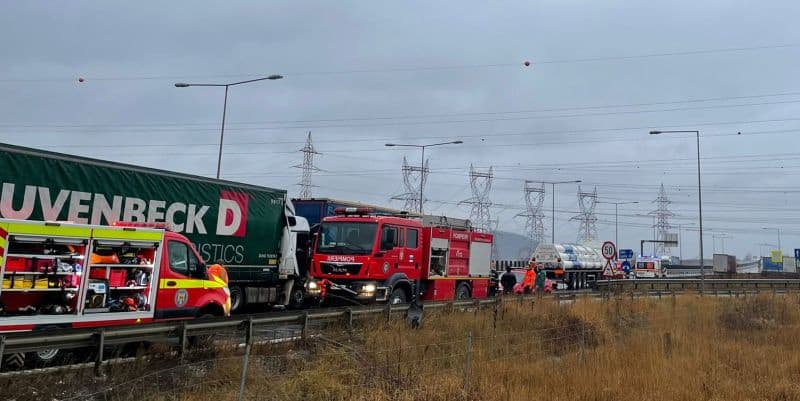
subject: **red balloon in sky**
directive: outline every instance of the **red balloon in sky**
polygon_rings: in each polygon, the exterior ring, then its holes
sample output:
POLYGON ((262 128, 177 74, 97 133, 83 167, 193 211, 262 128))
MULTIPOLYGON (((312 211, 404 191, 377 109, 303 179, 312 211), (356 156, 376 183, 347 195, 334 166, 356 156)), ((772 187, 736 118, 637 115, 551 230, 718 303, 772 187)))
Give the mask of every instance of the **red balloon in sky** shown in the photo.
POLYGON ((530 66, 531 62, 530 64, 530 61, 525 61, 524 64, 526 67, 530 66))
POLYGON ((78 79, 79 83, 80 81, 81 83, 85 81, 86 80, 82 77, 79 77, 78 79))

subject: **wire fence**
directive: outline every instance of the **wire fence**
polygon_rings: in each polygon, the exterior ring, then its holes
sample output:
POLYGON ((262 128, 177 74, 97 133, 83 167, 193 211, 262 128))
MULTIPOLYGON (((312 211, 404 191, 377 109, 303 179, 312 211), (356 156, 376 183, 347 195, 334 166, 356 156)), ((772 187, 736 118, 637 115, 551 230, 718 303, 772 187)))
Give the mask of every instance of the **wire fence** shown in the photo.
MULTIPOLYGON (((427 337, 414 338, 410 338, 370 339, 365 333, 379 321, 366 323, 363 330, 331 330, 320 324, 300 342, 280 342, 276 340, 300 334, 293 328, 266 329, 256 335, 244 331, 224 333, 224 340, 211 349, 200 349, 182 359, 173 356, 137 361, 131 364, 108 367, 105 380, 95 381, 89 371, 82 377, 76 373, 68 380, 78 385, 70 388, 69 383, 52 399, 60 401, 103 401, 184 400, 190 394, 204 394, 203 400, 229 401, 238 400, 284 400, 297 398, 310 388, 327 395, 326 399, 345 399, 348 394, 366 394, 381 393, 391 400, 401 388, 405 395, 447 388, 455 392, 468 393, 475 382, 491 376, 491 371, 474 371, 476 367, 508 366, 515 361, 533 361, 574 356, 582 358, 598 344, 597 329, 590 321, 566 312, 561 320, 538 322, 545 327, 524 327, 496 329, 497 320, 510 313, 509 319, 516 319, 514 312, 527 310, 528 306, 509 302, 483 311, 476 321, 483 325, 477 336, 468 325, 461 338, 447 337, 445 332, 427 337)), ((677 318, 691 318, 697 311, 678 309, 661 316, 641 316, 643 310, 627 310, 609 304, 603 311, 634 329, 649 326, 667 327, 677 318)), ((382 332, 390 336, 395 334, 394 327, 382 332)), ((621 333, 614 341, 625 339, 621 333)))
MULTIPOLYGON (((168 401, 185 399, 188 393, 219 394, 218 400, 282 400, 291 398, 300 386, 313 386, 317 391, 330 392, 332 397, 354 391, 379 392, 390 397, 401 389, 405 395, 441 389, 441 381, 446 379, 453 391, 468 391, 471 383, 480 372, 472 371, 476 365, 525 358, 544 357, 557 346, 577 351, 582 343, 579 325, 572 324, 544 329, 500 334, 493 336, 473 336, 471 332, 459 339, 446 339, 374 349, 349 348, 324 337, 312 340, 302 347, 292 346, 279 350, 270 345, 258 350, 251 344, 234 356, 217 356, 201 360, 181 362, 142 374, 133 374, 128 380, 119 380, 91 389, 84 389, 57 400, 62 401, 143 401, 143 392, 160 395, 156 399, 168 401), (419 381, 419 377, 437 378, 435 387, 431 382, 419 381)), ((145 369, 144 365, 126 368, 133 371, 145 369)), ((117 377, 118 370, 108 372, 108 377, 117 377)))

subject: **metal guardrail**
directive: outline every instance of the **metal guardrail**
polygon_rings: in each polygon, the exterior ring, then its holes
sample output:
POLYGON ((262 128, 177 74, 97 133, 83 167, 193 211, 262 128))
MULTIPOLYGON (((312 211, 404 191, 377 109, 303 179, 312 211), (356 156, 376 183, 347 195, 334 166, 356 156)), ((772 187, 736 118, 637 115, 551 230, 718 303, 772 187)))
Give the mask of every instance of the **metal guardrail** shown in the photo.
MULTIPOLYGON (((348 324, 352 324, 354 317, 385 314, 388 319, 393 314, 408 311, 409 305, 388 305, 382 306, 362 306, 350 308, 339 308, 316 311, 304 311, 284 313, 268 313, 220 318, 197 321, 182 321, 166 323, 157 323, 133 326, 120 326, 97 329, 63 329, 17 333, 11 333, 0 336, 0 362, 3 355, 38 351, 55 348, 64 349, 98 348, 97 364, 102 364, 102 347, 112 345, 120 345, 145 341, 164 342, 177 341, 180 346, 179 354, 185 353, 189 337, 217 332, 226 329, 241 329, 248 331, 263 326, 283 324, 302 324, 302 337, 306 338, 309 322, 346 319, 348 324)), ((498 303, 498 298, 489 299, 423 303, 426 310, 433 309, 469 307, 476 307, 498 303)))
MULTIPOLYGON (((661 278, 655 279, 609 280, 600 280, 595 283, 597 289, 604 292, 647 290, 694 290, 699 291, 701 287, 701 280, 694 278, 661 278)), ((731 290, 748 289, 765 290, 770 289, 793 290, 800 290, 800 279, 721 279, 709 278, 702 281, 702 286, 705 292, 712 292, 716 290, 731 290)))
MULTIPOLYGON (((356 317, 384 314, 388 320, 393 314, 407 312, 409 305, 386 305, 276 313, 274 312, 203 320, 162 323, 153 323, 142 325, 109 327, 98 329, 60 329, 6 334, 0 336, 0 363, 4 355, 45 350, 54 348, 67 349, 96 348, 95 369, 99 372, 104 361, 103 350, 104 346, 121 345, 146 341, 158 343, 178 342, 179 347, 178 354, 182 356, 186 351, 190 337, 218 332, 226 329, 241 330, 247 333, 257 328, 285 324, 298 324, 302 326, 301 339, 308 338, 308 327, 310 322, 342 320, 350 326, 356 317)), ((688 291, 700 291, 700 279, 662 279, 602 280, 595 282, 595 289, 600 292, 557 292, 548 297, 560 302, 581 297, 604 297, 605 294, 627 292, 645 295, 684 293, 688 291)), ((706 279, 704 285, 705 292, 712 294, 721 290, 738 292, 770 290, 783 292, 800 291, 800 279, 706 279)), ((499 303, 500 297, 487 299, 423 303, 426 310, 449 308, 477 307, 499 303)), ((509 298, 522 301, 524 297, 509 298)))

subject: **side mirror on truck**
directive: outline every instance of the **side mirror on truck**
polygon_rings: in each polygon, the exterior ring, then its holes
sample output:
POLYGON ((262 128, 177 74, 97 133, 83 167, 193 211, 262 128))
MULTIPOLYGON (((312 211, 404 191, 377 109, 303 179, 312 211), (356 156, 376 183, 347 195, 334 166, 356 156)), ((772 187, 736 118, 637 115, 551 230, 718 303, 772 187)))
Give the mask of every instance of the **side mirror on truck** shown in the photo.
POLYGON ((309 233, 311 230, 308 222, 305 218, 297 216, 288 216, 287 221, 291 232, 302 233, 309 233))
POLYGON ((207 270, 207 266, 203 263, 198 263, 197 267, 193 273, 193 278, 200 279, 207 279, 208 277, 207 270))

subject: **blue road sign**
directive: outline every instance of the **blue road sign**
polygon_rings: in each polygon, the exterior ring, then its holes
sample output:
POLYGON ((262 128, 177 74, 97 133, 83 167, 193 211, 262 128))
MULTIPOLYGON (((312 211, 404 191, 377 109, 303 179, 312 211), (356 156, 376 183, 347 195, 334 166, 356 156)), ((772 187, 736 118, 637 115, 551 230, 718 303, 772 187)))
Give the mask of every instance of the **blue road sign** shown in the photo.
POLYGON ((794 249, 795 259, 800 259, 800 249, 794 249))
POLYGON ((629 261, 626 260, 621 263, 622 270, 626 273, 629 273, 631 270, 631 265, 629 261))
POLYGON ((633 258, 633 250, 631 249, 620 249, 619 252, 619 258, 622 259, 629 259, 633 258))

